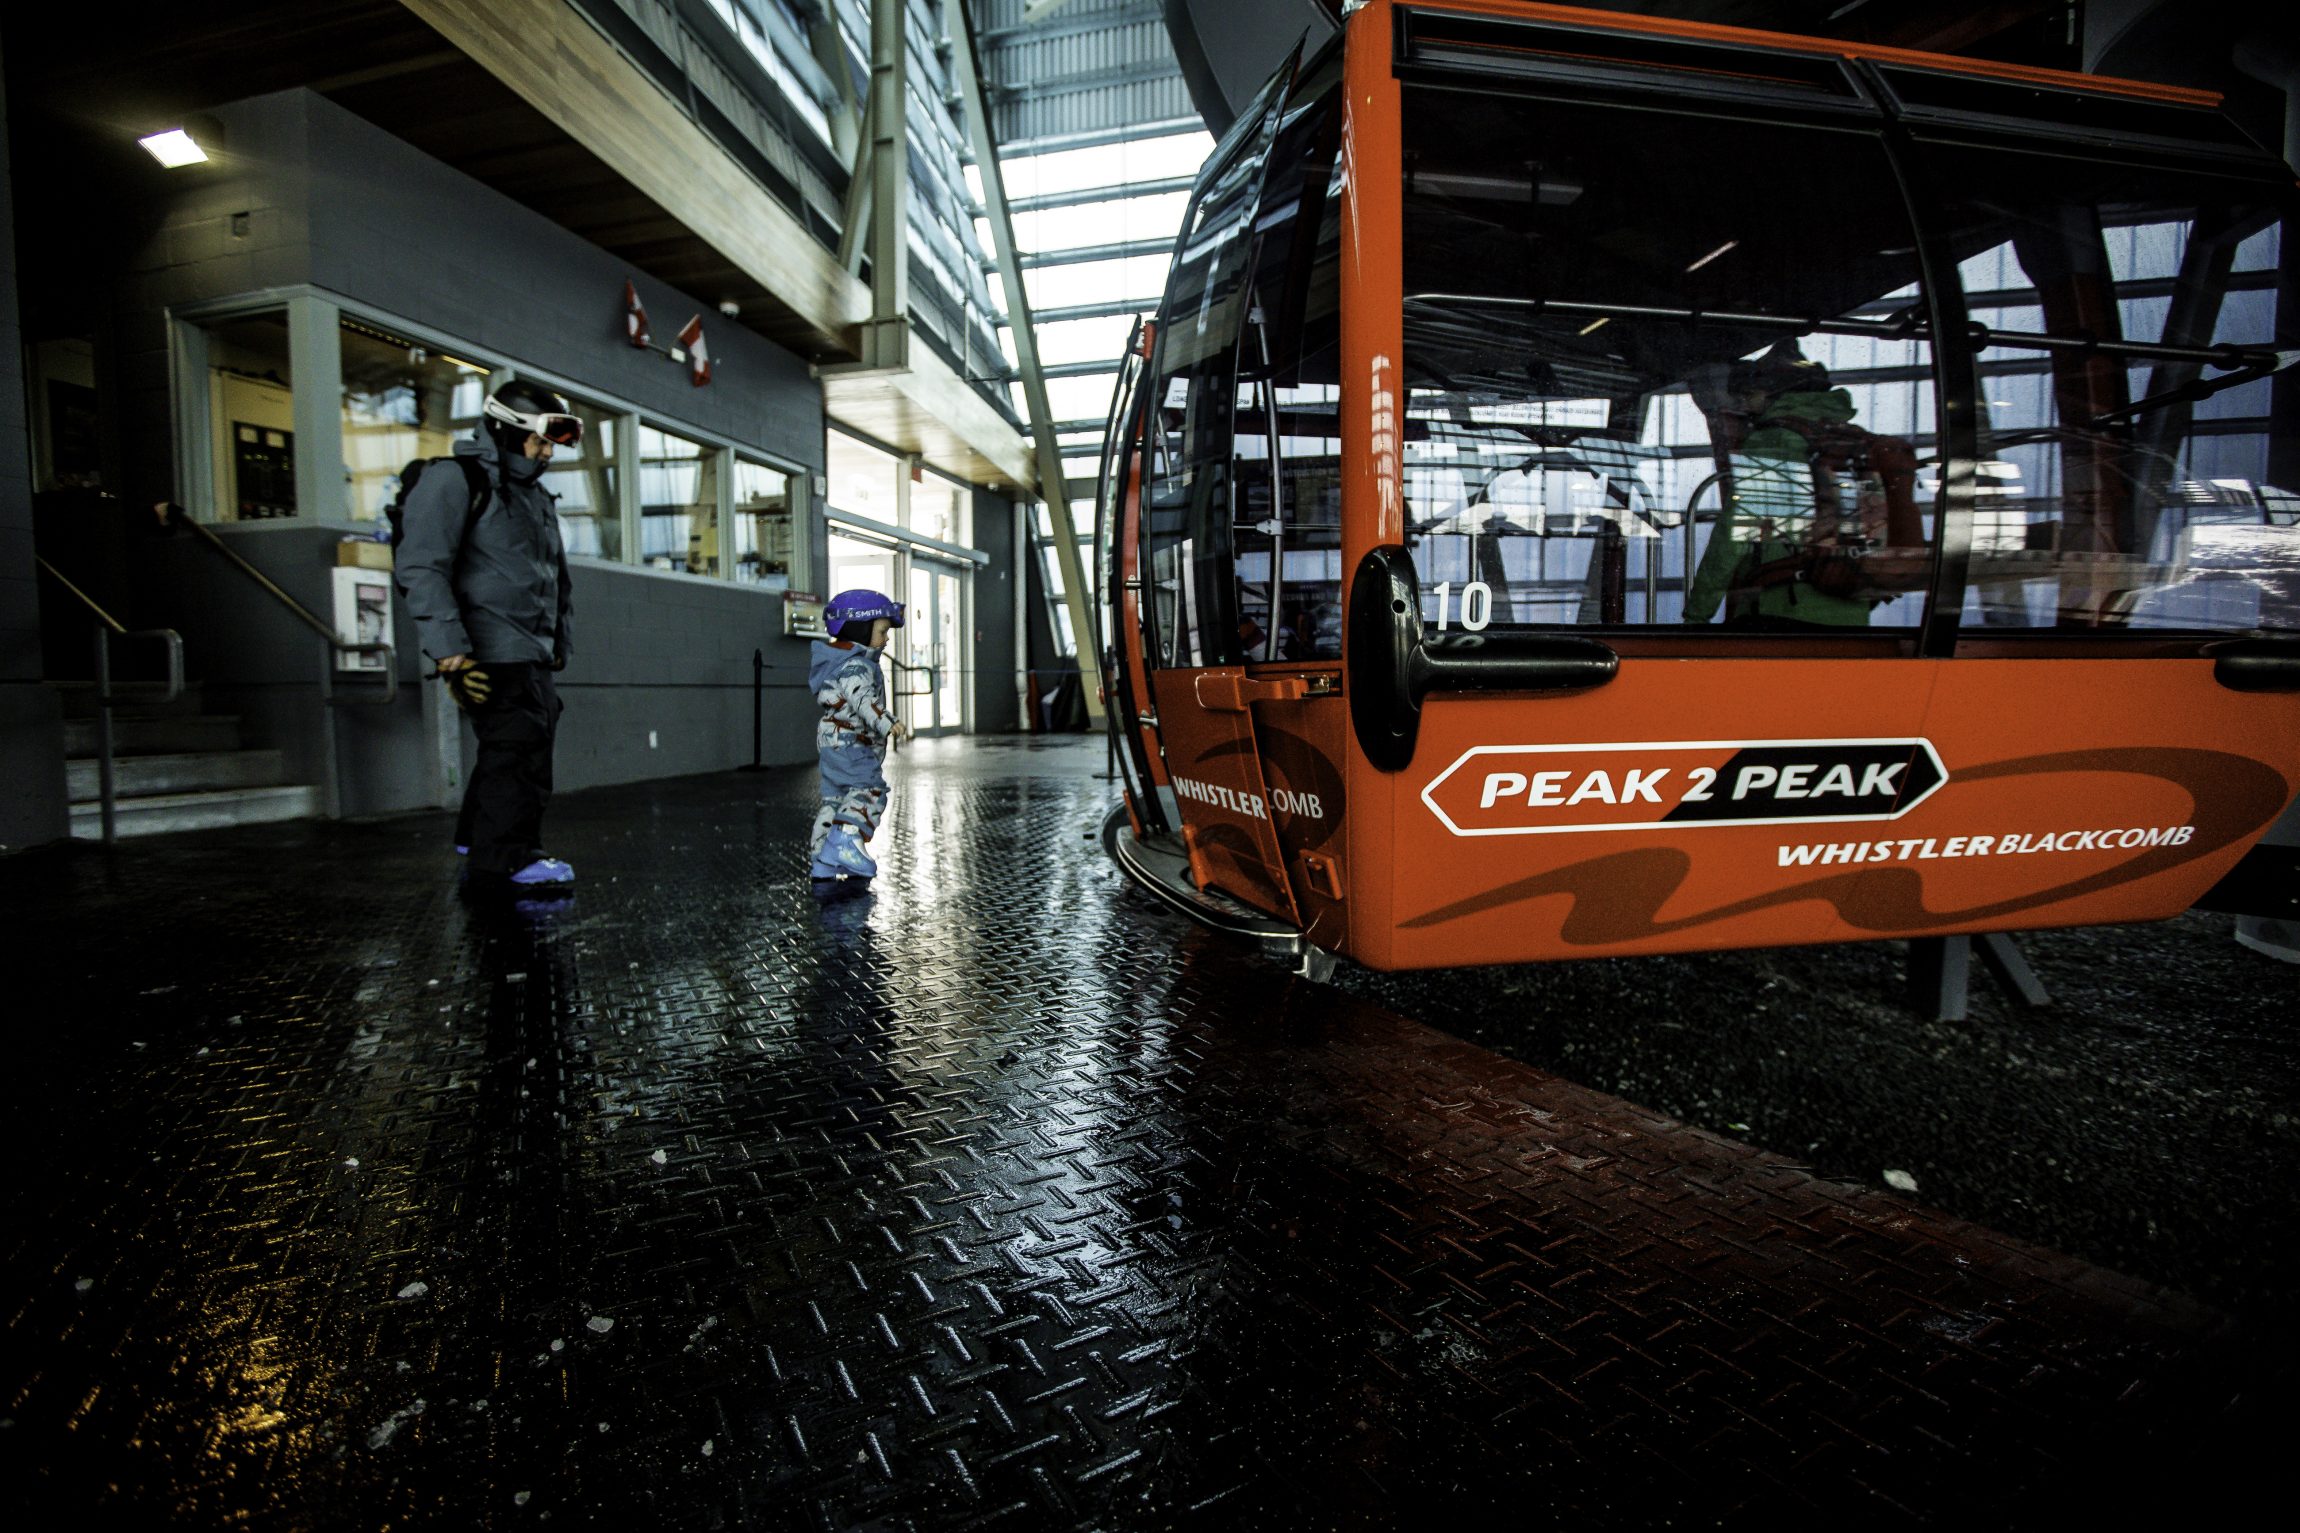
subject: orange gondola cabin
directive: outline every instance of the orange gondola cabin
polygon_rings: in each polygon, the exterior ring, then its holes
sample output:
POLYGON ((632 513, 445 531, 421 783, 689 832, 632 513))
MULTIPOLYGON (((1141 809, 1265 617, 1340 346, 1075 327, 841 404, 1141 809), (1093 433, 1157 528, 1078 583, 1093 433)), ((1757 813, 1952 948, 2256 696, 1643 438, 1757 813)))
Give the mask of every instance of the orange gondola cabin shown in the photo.
POLYGON ((2291 172, 2196 93, 1970 61, 1529 4, 1369 0, 1320 48, 1293 56, 1238 118, 1198 177, 1157 318, 1138 327, 1110 416, 1097 515, 1108 703, 1127 782, 1105 839, 1130 874, 1195 915, 1314 958, 1337 953, 1385 969, 1957 934, 2168 917, 2222 887, 2300 785, 2300 497, 2300 329, 2291 172))

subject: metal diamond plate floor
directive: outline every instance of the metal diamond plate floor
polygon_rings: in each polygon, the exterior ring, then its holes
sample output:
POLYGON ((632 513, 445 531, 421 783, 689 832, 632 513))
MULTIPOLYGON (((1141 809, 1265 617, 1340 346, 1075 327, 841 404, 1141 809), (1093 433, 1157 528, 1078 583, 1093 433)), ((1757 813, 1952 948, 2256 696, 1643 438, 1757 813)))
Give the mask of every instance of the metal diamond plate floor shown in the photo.
POLYGON ((842 1528, 1356 1526, 1457 1517, 1517 1526, 1803 1523, 2035 1525, 2242 1503, 2284 1439, 2291 1359, 2176 1295, 1794 1167, 1280 972, 1151 908, 1100 860, 1098 750, 945 742, 901 757, 875 897, 819 908, 800 874, 812 774, 734 775, 572 795, 555 808, 553 842, 585 879, 569 904, 492 910, 456 898, 443 816, 368 826, 279 826, 0 860, 0 907, 17 942, 15 1155, 1 1281, 0 1494, 37 1526, 842 1528))

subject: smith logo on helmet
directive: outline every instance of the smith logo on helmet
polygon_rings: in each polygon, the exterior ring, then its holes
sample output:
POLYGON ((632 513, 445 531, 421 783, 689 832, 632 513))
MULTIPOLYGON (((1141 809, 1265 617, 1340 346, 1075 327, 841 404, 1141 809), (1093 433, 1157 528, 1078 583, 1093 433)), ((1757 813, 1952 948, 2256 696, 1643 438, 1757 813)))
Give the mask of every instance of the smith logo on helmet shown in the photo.
POLYGON ((1907 739, 1670 742, 1474 747, 1436 776, 1422 791, 1423 802, 1451 833, 1466 837, 1641 829, 1694 825, 1728 826, 1796 822, 1884 821, 1899 818, 1943 786, 1949 776, 1929 740, 1907 739))

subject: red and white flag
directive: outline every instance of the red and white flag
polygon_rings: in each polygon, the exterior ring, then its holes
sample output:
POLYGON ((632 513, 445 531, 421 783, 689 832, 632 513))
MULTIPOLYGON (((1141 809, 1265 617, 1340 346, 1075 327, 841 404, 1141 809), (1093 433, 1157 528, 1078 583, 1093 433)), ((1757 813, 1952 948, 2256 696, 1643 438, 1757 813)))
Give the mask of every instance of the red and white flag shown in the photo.
POLYGON ((650 348, 652 343, 649 320, 636 292, 633 282, 627 279, 625 291, 625 305, 628 343, 636 348, 650 348))
POLYGON ((689 364, 692 384, 697 388, 708 384, 711 378, 712 368, 703 333, 701 316, 699 312, 684 325, 677 336, 679 346, 684 350, 689 364))

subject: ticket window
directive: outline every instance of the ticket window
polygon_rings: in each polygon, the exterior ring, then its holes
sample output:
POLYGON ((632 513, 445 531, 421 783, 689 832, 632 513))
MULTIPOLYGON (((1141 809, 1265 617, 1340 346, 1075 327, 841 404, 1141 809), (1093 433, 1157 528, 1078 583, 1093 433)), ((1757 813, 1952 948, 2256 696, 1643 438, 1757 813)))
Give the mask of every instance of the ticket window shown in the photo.
POLYGON ((205 338, 212 442, 213 490, 217 519, 225 522, 273 520, 298 516, 292 379, 287 312, 277 309, 208 326, 205 338))
POLYGON ((451 455, 456 439, 470 436, 478 425, 489 379, 488 368, 349 318, 341 324, 342 392, 342 435, 348 515, 357 523, 374 523, 398 494, 401 472, 412 461, 451 455))
POLYGON ((640 561, 653 567, 717 577, 721 572, 719 525, 719 483, 724 453, 707 445, 651 425, 641 425, 638 434, 641 470, 640 561))
MULTIPOLYGON (((770 590, 792 590, 799 565, 798 518, 793 503, 794 477, 785 471, 739 457, 734 462, 732 515, 735 557, 732 573, 736 582, 770 590)), ((803 494, 804 480, 796 482, 803 494)))
POLYGON ((614 562, 622 557, 621 482, 623 444, 631 438, 625 417, 607 407, 569 395, 569 408, 584 424, 583 438, 576 446, 556 448, 543 480, 553 495, 566 553, 614 562))

